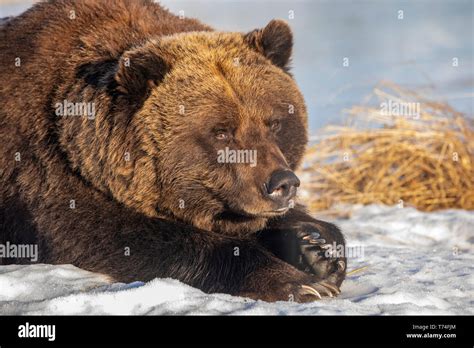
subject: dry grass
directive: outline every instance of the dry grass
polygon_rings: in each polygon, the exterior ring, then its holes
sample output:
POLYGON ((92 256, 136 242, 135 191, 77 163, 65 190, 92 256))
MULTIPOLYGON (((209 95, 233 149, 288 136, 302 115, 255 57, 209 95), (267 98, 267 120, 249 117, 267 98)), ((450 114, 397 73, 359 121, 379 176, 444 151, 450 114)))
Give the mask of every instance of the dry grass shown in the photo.
POLYGON ((348 126, 331 126, 324 129, 315 144, 309 148, 306 158, 306 167, 302 172, 308 172, 309 180, 304 185, 309 191, 307 202, 312 210, 321 211, 337 211, 337 203, 360 204, 381 203, 389 205, 401 204, 427 211, 449 208, 474 209, 474 143, 473 120, 454 110, 447 104, 427 100, 417 93, 403 89, 396 85, 385 82, 379 85, 374 91, 373 97, 379 101, 373 106, 355 106, 349 110, 348 126), (381 106, 383 102, 389 103, 419 103, 419 116, 398 116, 383 114, 381 106))

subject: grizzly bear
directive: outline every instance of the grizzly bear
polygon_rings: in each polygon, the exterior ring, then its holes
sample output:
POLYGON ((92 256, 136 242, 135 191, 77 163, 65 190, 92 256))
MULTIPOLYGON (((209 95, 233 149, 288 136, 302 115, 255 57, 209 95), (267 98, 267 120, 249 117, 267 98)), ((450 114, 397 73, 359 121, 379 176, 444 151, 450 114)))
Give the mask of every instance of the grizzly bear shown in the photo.
MULTIPOLYGON (((302 159, 307 140, 307 115, 303 98, 289 70, 293 41, 292 31, 284 21, 274 19, 264 27, 247 33, 219 32, 196 20, 176 16, 149 0, 81 1, 61 0, 38 3, 21 15, 8 20, 0 29, 0 134, 1 138, 0 243, 36 244, 39 250, 38 261, 43 263, 68 264, 109 276, 111 280, 125 282, 150 280, 157 277, 174 278, 209 293, 224 293, 268 301, 291 300, 305 302, 336 295, 345 276, 346 258, 331 252, 331 245, 344 245, 344 237, 335 225, 313 219, 294 199, 299 182, 294 172, 302 159)), ((1 264, 30 262, 19 258, 2 258, 1 264)))

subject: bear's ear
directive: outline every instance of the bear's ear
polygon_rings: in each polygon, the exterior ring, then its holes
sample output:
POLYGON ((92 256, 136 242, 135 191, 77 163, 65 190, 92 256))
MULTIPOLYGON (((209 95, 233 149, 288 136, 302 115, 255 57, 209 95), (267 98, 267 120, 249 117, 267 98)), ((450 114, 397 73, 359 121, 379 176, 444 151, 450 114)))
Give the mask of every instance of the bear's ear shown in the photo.
POLYGON ((249 45, 253 49, 262 54, 276 65, 285 69, 290 60, 293 43, 293 36, 289 26, 284 20, 273 20, 268 23, 266 27, 262 29, 257 29, 244 35, 244 39, 249 45))
POLYGON ((161 82, 166 74, 170 69, 170 64, 156 45, 148 45, 127 51, 120 57, 117 70, 114 78, 117 85, 117 90, 125 94, 130 98, 136 101, 142 100, 146 98, 150 90, 161 82))

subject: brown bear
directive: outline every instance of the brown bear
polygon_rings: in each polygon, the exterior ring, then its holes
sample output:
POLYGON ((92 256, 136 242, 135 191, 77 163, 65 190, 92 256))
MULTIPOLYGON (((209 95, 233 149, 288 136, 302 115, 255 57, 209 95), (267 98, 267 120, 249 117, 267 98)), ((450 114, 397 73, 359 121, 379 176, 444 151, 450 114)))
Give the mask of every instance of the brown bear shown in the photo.
MULTIPOLYGON (((177 17, 155 3, 146 0, 84 1, 62 0, 38 3, 20 16, 7 20, 0 29, 0 135, 2 140, 0 163, 0 243, 38 244, 39 262, 56 264, 65 263, 108 275, 112 280, 126 282, 164 277, 174 278, 210 293, 219 292, 269 301, 288 300, 303 302, 336 295, 345 276, 346 258, 329 252, 334 243, 344 246, 344 238, 335 225, 313 219, 301 206, 292 204, 299 182, 294 172, 302 158, 307 140, 307 116, 304 101, 288 69, 293 40, 289 26, 281 20, 273 20, 265 27, 245 34, 218 32, 194 19, 177 17)), ((3 258, 1 264, 27 262, 23 259, 3 258)))

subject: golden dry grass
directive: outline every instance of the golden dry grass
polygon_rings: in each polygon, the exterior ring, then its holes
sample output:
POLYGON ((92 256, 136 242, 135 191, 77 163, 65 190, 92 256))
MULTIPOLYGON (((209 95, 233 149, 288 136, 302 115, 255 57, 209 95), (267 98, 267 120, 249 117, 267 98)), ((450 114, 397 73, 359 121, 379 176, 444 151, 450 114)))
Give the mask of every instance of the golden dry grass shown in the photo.
POLYGON ((310 147, 306 157, 306 167, 303 171, 309 179, 304 185, 309 191, 307 203, 312 211, 337 212, 339 203, 358 204, 380 203, 391 205, 413 206, 423 211, 430 211, 448 208, 474 209, 474 144, 473 119, 456 111, 447 104, 428 100, 415 92, 403 89, 394 84, 384 82, 375 88, 372 96, 379 101, 371 106, 355 106, 348 110, 349 118, 346 126, 332 126, 324 128, 315 144, 310 147), (419 111, 415 116, 394 116, 382 112, 381 105, 390 101, 394 103, 418 103, 419 111))

